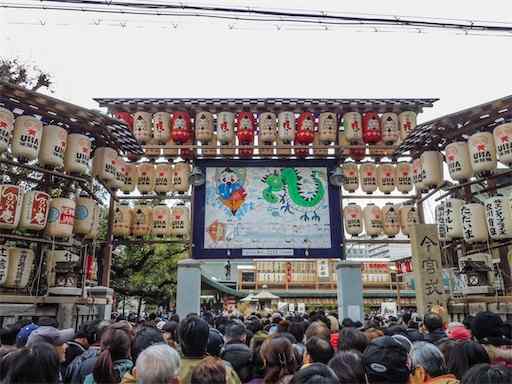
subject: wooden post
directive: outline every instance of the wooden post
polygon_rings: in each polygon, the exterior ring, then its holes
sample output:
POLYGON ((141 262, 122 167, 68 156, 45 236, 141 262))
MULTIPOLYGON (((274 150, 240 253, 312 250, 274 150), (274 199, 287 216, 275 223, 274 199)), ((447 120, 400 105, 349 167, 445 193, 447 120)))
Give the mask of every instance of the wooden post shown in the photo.
POLYGON ((104 251, 104 256, 102 265, 101 282, 102 286, 106 287, 110 287, 110 275, 112 263, 113 236, 114 211, 115 201, 115 197, 114 192, 111 192, 110 198, 108 219, 107 228, 106 241, 104 251))

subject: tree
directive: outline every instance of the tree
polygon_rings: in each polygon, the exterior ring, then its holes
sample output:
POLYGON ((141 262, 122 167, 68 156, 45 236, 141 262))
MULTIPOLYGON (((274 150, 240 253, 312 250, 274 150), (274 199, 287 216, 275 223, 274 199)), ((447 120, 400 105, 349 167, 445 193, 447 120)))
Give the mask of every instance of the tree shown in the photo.
POLYGON ((44 71, 34 64, 25 63, 17 59, 0 58, 0 80, 7 82, 36 91, 44 88, 51 91, 52 77, 49 73, 44 71))

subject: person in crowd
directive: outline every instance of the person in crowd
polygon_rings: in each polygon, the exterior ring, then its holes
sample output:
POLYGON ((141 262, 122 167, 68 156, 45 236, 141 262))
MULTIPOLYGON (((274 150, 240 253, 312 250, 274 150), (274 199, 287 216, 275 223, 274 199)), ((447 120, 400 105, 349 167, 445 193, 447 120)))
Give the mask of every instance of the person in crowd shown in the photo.
POLYGON ((291 380, 291 384, 338 384, 338 379, 334 372, 327 365, 320 363, 313 363, 296 372, 291 380))
POLYGON ((10 368, 12 367, 12 363, 13 359, 17 356, 17 352, 24 348, 18 348, 14 346, 2 346, 0 349, 0 383, 4 383, 4 381, 10 368))
POLYGON ((458 345, 458 341, 450 339, 448 339, 438 343, 437 346, 442 353, 445 361, 447 363, 450 359, 450 355, 453 348, 457 343, 458 345))
POLYGON ((384 336, 384 332, 382 330, 375 328, 372 327, 365 329, 363 333, 365 334, 368 340, 368 342, 370 342, 376 338, 384 336))
POLYGON ((214 328, 210 328, 209 331, 207 349, 207 354, 211 356, 218 357, 220 357, 225 343, 223 335, 216 329, 214 328))
POLYGON ((341 327, 344 328, 350 328, 354 327, 354 322, 349 318, 344 318, 341 323, 341 327))
POLYGON ((364 351, 362 358, 362 363, 364 368, 366 380, 368 384, 407 384, 409 380, 410 368, 410 362, 407 349, 392 336, 383 336, 373 340, 364 351))
POLYGON ((368 338, 366 334, 354 328, 343 328, 340 332, 340 339, 338 345, 338 350, 341 351, 356 350, 363 353, 369 343, 368 338))
POLYGON ((491 362, 488 354, 483 346, 477 342, 469 341, 464 342, 458 342, 454 344, 450 352, 447 364, 448 371, 456 376, 460 381, 462 377, 469 368, 477 364, 485 363, 489 363, 491 362))
POLYGON ((460 341, 468 341, 472 339, 471 331, 465 327, 462 323, 454 322, 453 323, 449 323, 447 329, 447 334, 449 339, 460 341))
POLYGON ((32 332, 28 338, 26 345, 27 347, 31 347, 36 344, 41 342, 45 342, 53 345, 57 354, 60 366, 60 370, 62 370, 62 365, 66 359, 66 355, 67 343, 72 340, 75 333, 73 328, 59 330, 52 326, 40 326, 32 332))
POLYGON ((482 344, 487 351, 492 362, 505 364, 512 368, 512 333, 511 328, 504 323, 500 316, 492 312, 485 311, 477 314, 471 321, 471 330, 472 334, 477 341, 482 344))
POLYGON ((424 315, 423 325, 425 332, 426 330, 426 335, 424 336, 424 340, 435 344, 439 342, 444 339, 449 338, 445 331, 442 317, 438 314, 434 312, 429 312, 424 315))
POLYGON ((313 363, 321 363, 326 364, 330 361, 334 354, 334 350, 328 341, 319 337, 315 336, 309 339, 306 344, 306 353, 304 357, 304 367, 313 363))
POLYGON ((160 329, 161 332, 164 339, 169 346, 177 350, 179 349, 178 344, 177 329, 178 331, 178 323, 174 321, 164 321, 160 329))
POLYGON ((242 382, 250 381, 251 371, 251 352, 246 343, 247 330, 244 324, 237 322, 232 322, 226 327, 224 336, 225 344, 220 356, 224 360, 230 363, 233 368, 242 382))
POLYGON ((17 348, 21 348, 25 347, 29 337, 31 333, 39 327, 38 325, 32 322, 28 324, 21 328, 16 336, 16 346, 17 348))
POLYGON ((59 324, 56 318, 43 316, 38 319, 36 323, 40 326, 48 326, 53 327, 59 329, 59 324))
POLYGON ((335 313, 332 313, 326 316, 330 323, 330 327, 331 333, 336 333, 338 332, 340 328, 338 320, 335 313))
POLYGON ((305 332, 305 341, 309 340, 310 337, 316 336, 320 337, 328 341, 330 341, 330 337, 331 333, 329 329, 325 324, 325 323, 319 321, 315 321, 310 324, 307 328, 305 332))
POLYGON ((264 384, 288 384, 291 380, 295 371, 299 368, 296 361, 292 343, 287 338, 277 335, 266 339, 261 347, 260 353, 266 369, 264 379, 264 384))
POLYGON ((99 324, 100 320, 95 320, 81 324, 78 330, 75 335, 73 340, 71 340, 66 344, 68 345, 65 354, 65 360, 63 364, 65 370, 75 358, 80 355, 84 353, 94 342, 96 338, 97 325, 99 324))
POLYGON ((226 367, 224 362, 219 358, 211 356, 204 359, 193 369, 191 377, 191 384, 227 384, 227 380, 226 367))
POLYGON ((252 379, 247 384, 263 384, 263 380, 265 375, 265 364, 261 355, 261 347, 265 341, 269 337, 264 335, 256 335, 251 341, 251 345, 250 345, 252 357, 252 370, 251 375, 252 379))
POLYGON ((343 351, 337 352, 333 358, 329 361, 328 366, 333 370, 337 377, 340 384, 365 384, 365 377, 362 362, 361 355, 358 351, 353 350, 349 351, 343 351))
MULTIPOLYGON (((178 329, 179 341, 183 357, 181 363, 179 376, 181 384, 190 384, 193 369, 206 357, 207 346, 208 342, 209 328, 208 323, 204 320, 195 315, 190 315, 181 321, 178 329)), ((230 367, 226 365, 226 370, 227 384, 239 384, 240 380, 234 370, 230 367)))
POLYGON ((508 384, 512 383, 512 369, 500 364, 496 365, 484 364, 477 364, 469 369, 464 375, 461 384, 508 384))
POLYGON ((136 366, 134 370, 136 378, 136 382, 139 384, 178 384, 179 371, 180 367, 180 358, 178 352, 165 343, 159 343, 148 347, 139 354, 136 360, 136 366))
POLYGON ((411 373, 410 384, 421 384, 425 383, 432 384, 458 384, 459 382, 453 374, 447 373, 447 369, 443 354, 436 346, 427 342, 421 341, 414 343, 410 352, 409 355, 411 359, 411 373))
POLYGON ((7 325, 5 328, 0 328, 0 345, 5 346, 12 346, 16 345, 16 339, 17 335, 21 329, 31 323, 31 321, 26 319, 21 319, 12 324, 7 325))
POLYGON ((288 328, 288 332, 293 335, 296 341, 294 345, 294 347, 297 351, 299 355, 303 356, 306 350, 304 343, 305 323, 302 321, 292 321, 289 326, 288 328))

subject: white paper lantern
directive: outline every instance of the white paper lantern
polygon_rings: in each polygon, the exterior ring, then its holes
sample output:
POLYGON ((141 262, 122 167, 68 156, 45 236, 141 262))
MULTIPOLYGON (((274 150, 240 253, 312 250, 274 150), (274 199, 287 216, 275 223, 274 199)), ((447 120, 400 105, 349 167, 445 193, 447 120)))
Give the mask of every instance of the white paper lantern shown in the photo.
POLYGON ((374 204, 370 203, 364 208, 363 213, 364 223, 366 234, 373 238, 377 237, 382 234, 383 228, 383 223, 381 209, 374 204))
POLYGON ((91 140, 87 136, 80 134, 69 134, 67 138, 67 142, 64 160, 64 168, 67 173, 81 175, 89 173, 89 165, 91 153, 91 140))
POLYGON ((464 181, 470 179, 473 174, 473 171, 471 167, 471 161, 469 153, 468 144, 465 142, 460 141, 451 143, 446 146, 446 160, 450 176, 453 180, 460 181, 464 181))
POLYGON ((344 221, 345 229, 347 233, 353 236, 357 236, 361 234, 363 230, 363 216, 361 207, 355 203, 350 203, 343 209, 344 221))
POLYGON ((48 218, 50 198, 47 193, 40 191, 32 190, 24 194, 20 221, 19 226, 20 229, 36 231, 40 231, 44 229, 47 223, 47 218, 48 218))
POLYGON ((137 166, 138 175, 137 180, 137 187, 138 191, 142 194, 146 194, 154 191, 156 176, 156 170, 154 165, 150 163, 142 163, 137 166))
POLYGON ((136 164, 132 163, 126 163, 126 172, 124 185, 121 187, 121 191, 126 194, 128 194, 134 191, 137 184, 138 177, 137 166, 136 164))
POLYGON ((189 238, 190 232, 190 214, 189 210, 185 205, 179 205, 171 209, 171 236, 181 238, 189 238))
POLYGON ((376 191, 378 186, 377 183, 377 169, 375 164, 370 163, 366 163, 359 166, 360 176, 361 188, 366 194, 371 194, 376 191))
POLYGON ((435 208, 435 222, 437 223, 438 231, 438 235, 440 240, 446 240, 447 236, 447 228, 445 218, 445 201, 441 201, 435 208))
POLYGON ((278 135, 281 143, 286 144, 290 144, 294 140, 295 136, 296 129, 295 124, 295 114, 290 111, 285 111, 278 114, 278 135))
POLYGON ((320 143, 325 144, 329 144, 336 141, 337 133, 338 133, 337 118, 336 114, 331 112, 321 112, 319 118, 319 128, 318 130, 320 143))
POLYGON ((382 208, 383 232, 387 237, 392 238, 399 234, 400 230, 400 219, 399 208, 392 203, 386 203, 384 207, 382 208))
POLYGON ((14 157, 21 161, 27 161, 36 160, 38 157, 43 129, 41 121, 31 116, 21 116, 15 119, 13 138, 12 139, 12 153, 14 157))
POLYGON ((474 134, 468 139, 468 143, 471 162, 471 165, 475 175, 482 176, 491 174, 497 169, 497 161, 495 144, 493 135, 489 132, 479 132, 474 134))
POLYGON ((0 153, 5 152, 8 148, 11 141, 12 136, 14 127, 14 116, 10 110, 0 107, 0 153))
POLYGON ((379 190, 385 194, 389 194, 395 189, 396 181, 396 168, 391 164, 382 164, 377 167, 377 182, 379 190))
POLYGON ((461 210, 461 216, 463 231, 463 238, 467 243, 471 243, 487 241, 489 236, 488 233, 488 229, 486 223, 485 209, 484 205, 477 203, 464 204, 461 210))
POLYGON ((444 181, 443 164, 443 157, 441 153, 436 151, 426 151, 421 154, 422 184, 428 189, 432 189, 438 187, 442 185, 444 181))
POLYGON ((153 115, 153 138, 156 144, 165 144, 170 140, 171 136, 171 115, 167 112, 158 112, 153 115))
POLYGON ((132 224, 132 215, 131 208, 126 204, 116 204, 114 209, 113 232, 113 236, 125 238, 129 236, 132 224))
POLYGON ((259 136, 260 144, 265 144, 267 145, 271 144, 275 141, 277 133, 276 116, 273 112, 265 112, 259 115, 259 136))
POLYGON ((491 238, 496 240, 505 239, 512 237, 512 209, 510 205, 510 201, 501 195, 488 198, 484 202, 486 213, 486 217, 489 234, 491 238))
POLYGON ((347 191, 351 193, 355 192, 359 187, 359 174, 357 165, 354 163, 346 163, 342 165, 343 177, 343 188, 347 191))
POLYGON ((181 194, 188 192, 190 186, 189 181, 189 177, 191 172, 191 168, 190 164, 181 162, 182 163, 175 163, 174 167, 172 180, 174 192, 175 191, 181 194))
POLYGON ((0 186, 0 229, 14 229, 18 226, 20 219, 22 208, 23 192, 19 186, 15 185, 4 184, 0 186))
POLYGON ((64 159, 67 141, 67 130, 62 127, 54 125, 48 125, 43 127, 43 131, 39 155, 39 161, 41 165, 53 168, 62 168, 64 165, 64 159))
POLYGON ((76 204, 74 224, 74 233, 80 235, 85 236, 90 232, 93 227, 94 219, 95 219, 94 214, 97 207, 97 203, 94 199, 82 196, 76 199, 76 204))
POLYGON ((444 215, 444 220, 446 227, 446 236, 448 240, 458 239, 463 237, 463 230, 461 214, 461 210, 465 202, 461 199, 453 198, 449 198, 445 200, 444 215))
POLYGON ((101 218, 101 212, 100 208, 98 204, 96 204, 93 209, 93 214, 92 212, 93 220, 91 230, 85 235, 85 239, 90 239, 94 240, 98 238, 99 233, 101 218))
POLYGON ((120 189, 124 186, 126 178, 126 164, 122 158, 116 154, 116 156, 111 163, 113 168, 114 174, 114 179, 108 182, 108 186, 114 190, 120 189))
POLYGON ((45 232, 48 236, 53 237, 66 239, 72 236, 75 217, 75 211, 76 205, 74 200, 67 198, 56 198, 50 200, 50 208, 45 232))
POLYGON ((139 204, 132 210, 131 231, 132 235, 136 237, 143 237, 149 235, 151 231, 152 227, 152 207, 148 205, 143 204, 139 204))
POLYGON ((412 167, 411 163, 407 162, 399 162, 396 167, 397 175, 396 180, 396 184, 397 190, 405 194, 411 192, 413 188, 413 174, 412 167))
POLYGON ((151 235, 159 237, 165 237, 170 235, 171 227, 171 212, 168 206, 164 205, 158 205, 153 207, 152 218, 152 230, 151 235))
POLYGON ((502 124, 496 127, 493 132, 497 153, 497 159, 502 163, 508 166, 512 165, 512 123, 505 123, 507 124, 502 124))
POLYGON ((207 144, 211 142, 214 138, 214 134, 213 115, 209 112, 205 111, 201 111, 196 114, 195 121, 195 138, 203 144, 207 144))
POLYGON ((362 115, 358 112, 348 112, 343 115, 344 134, 346 138, 350 143, 355 144, 361 143, 363 138, 362 131, 362 115))
POLYGON ((424 182, 423 184, 422 164, 421 160, 422 159, 418 158, 413 160, 412 167, 412 172, 413 182, 417 192, 423 192, 426 188, 424 182))
POLYGON ((145 112, 136 112, 133 116, 133 133, 136 140, 140 143, 145 144, 150 142, 152 138, 152 117, 151 113, 145 112))
POLYGON ((217 138, 220 143, 224 145, 231 144, 234 142, 235 135, 234 132, 234 121, 235 115, 231 112, 220 112, 217 117, 217 138))
POLYGON ((116 170, 115 166, 116 160, 118 156, 116 151, 112 148, 108 147, 100 147, 95 150, 94 154, 92 171, 92 175, 96 177, 104 182, 108 184, 113 181, 116 177, 116 170))
POLYGON ((398 118, 397 114, 393 113, 383 113, 381 118, 382 134, 382 139, 384 143, 388 145, 392 145, 396 143, 400 138, 400 130, 398 118))
POLYGON ((408 136, 411 131, 415 129, 416 125, 416 119, 417 117, 415 112, 411 111, 405 111, 401 113, 398 116, 400 128, 400 135, 402 140, 404 140, 408 136))
POLYGON ((163 194, 171 192, 173 189, 173 167, 171 163, 160 163, 156 165, 156 174, 154 191, 159 194, 161 193, 163 194))
POLYGON ((0 244, 0 287, 4 285, 7 279, 8 272, 9 266, 9 251, 10 247, 4 244, 0 244))
POLYGON ((402 233, 407 236, 410 236, 410 232, 413 225, 419 222, 418 214, 415 207, 411 205, 405 205, 400 208, 400 225, 402 233))
POLYGON ((11 247, 9 250, 9 266, 6 279, 4 286, 10 288, 15 288, 22 289, 26 287, 29 281, 32 272, 34 260, 34 252, 30 248, 11 247))

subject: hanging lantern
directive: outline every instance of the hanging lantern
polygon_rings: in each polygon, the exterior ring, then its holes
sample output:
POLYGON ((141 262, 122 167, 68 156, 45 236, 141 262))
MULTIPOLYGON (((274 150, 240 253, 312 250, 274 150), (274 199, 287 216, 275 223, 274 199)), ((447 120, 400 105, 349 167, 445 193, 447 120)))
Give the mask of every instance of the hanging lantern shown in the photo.
POLYGON ((168 142, 171 137, 171 118, 169 113, 165 112, 158 112, 153 115, 153 140, 156 142, 153 144, 164 144, 168 142))
POLYGON ((363 230, 363 219, 362 210, 360 206, 355 203, 349 203, 343 210, 345 229, 347 233, 355 237, 361 234, 363 230))
POLYGON ((383 228, 382 214, 381 209, 374 204, 370 203, 366 205, 363 211, 364 224, 367 235, 373 238, 377 237, 382 234, 383 228))
POLYGON ((49 208, 49 202, 50 198, 47 193, 40 191, 32 190, 24 194, 19 228, 25 230, 40 231, 44 229, 47 223, 49 208))
POLYGON ((384 144, 391 145, 395 144, 400 138, 400 130, 399 126, 398 117, 395 113, 388 113, 383 114, 381 118, 382 132, 382 139, 384 144))
POLYGON ((464 204, 465 204, 464 200, 455 198, 449 198, 445 200, 444 215, 444 220, 446 228, 446 236, 448 240, 458 239, 463 237, 463 229, 461 217, 461 210, 464 204))
POLYGON ((189 238, 190 228, 190 215, 189 210, 186 206, 182 205, 175 206, 171 210, 171 236, 181 238, 189 238))
POLYGON ((14 116, 10 110, 0 107, 0 153, 5 152, 8 148, 12 137, 14 126, 14 116))
POLYGON ((174 167, 173 175, 172 179, 173 187, 175 191, 181 194, 185 193, 189 191, 189 177, 191 172, 191 168, 190 164, 181 162, 183 163, 176 163, 174 167))
POLYGON ((116 170, 115 166, 116 160, 118 156, 116 151, 112 148, 108 147, 100 147, 95 150, 94 154, 92 171, 92 175, 96 177, 104 182, 108 184, 113 181, 116 177, 116 170))
POLYGON ((471 166, 476 176, 484 176, 492 174, 496 170, 497 166, 496 150, 493 135, 489 132, 479 132, 472 135, 468 140, 469 151, 471 162, 471 166))
POLYGON ((147 112, 136 112, 133 116, 133 133, 135 138, 139 143, 144 144, 149 143, 152 138, 152 117, 151 113, 147 112))
POLYGON ((418 158, 413 160, 412 167, 412 172, 413 182, 416 189, 417 193, 421 193, 425 190, 425 186, 423 182, 422 171, 423 171, 422 166, 421 158, 418 158))
POLYGON ((465 142, 460 141, 451 143, 446 146, 446 160, 450 176, 454 180, 462 182, 471 178, 473 171, 471 167, 471 163, 468 146, 469 145, 465 142))
POLYGON ((64 158, 67 141, 67 130, 61 127, 54 125, 43 126, 43 131, 39 155, 39 161, 41 165, 51 168, 62 168, 64 165, 64 158))
POLYGON ((15 119, 15 122, 12 143, 12 155, 21 162, 35 160, 38 158, 42 133, 42 122, 31 116, 21 116, 15 119))
POLYGON ((173 140, 177 145, 181 145, 187 143, 188 140, 192 138, 191 121, 190 117, 188 112, 178 111, 173 114, 172 121, 172 125, 171 136, 173 140))
POLYGON ((127 124, 131 132, 132 130, 133 132, 133 127, 134 119, 132 115, 128 112, 118 111, 120 112, 114 112, 113 114, 115 118, 122 121, 127 124))
POLYGON ((497 159, 502 163, 508 166, 512 165, 512 123, 506 123, 498 126, 494 129, 493 134, 497 151, 497 159))
POLYGON ((72 236, 75 217, 75 211, 76 205, 74 200, 67 198, 56 198, 50 200, 50 207, 47 224, 45 231, 48 236, 58 238, 66 239, 72 236))
POLYGON ((125 181, 123 185, 120 189, 124 194, 128 194, 134 191, 137 184, 138 177, 137 166, 136 164, 132 163, 125 163, 125 181))
POLYGON ((397 190, 405 194, 411 192, 413 188, 412 165, 408 162, 399 162, 396 167, 397 175, 396 182, 397 190))
POLYGON ((106 184, 115 191, 116 190, 121 189, 124 185, 126 177, 127 167, 126 169, 126 164, 122 158, 116 154, 116 156, 111 163, 113 168, 114 174, 114 178, 106 184))
POLYGON ((329 112, 321 112, 319 118, 319 140, 321 144, 327 145, 331 143, 336 141, 338 130, 337 117, 335 113, 329 112))
POLYGON ((217 117, 217 137, 219 142, 224 145, 232 144, 234 140, 234 114, 231 112, 220 112, 217 117))
POLYGON ((512 209, 510 205, 510 201, 501 195, 497 195, 489 198, 484 202, 486 213, 487 224, 490 237, 496 240, 512 238, 512 209))
POLYGON ((370 194, 376 191, 378 186, 377 183, 377 170, 375 164, 369 163, 360 165, 359 169, 360 173, 361 188, 365 193, 370 194))
POLYGON ((400 135, 402 140, 404 140, 408 136, 410 132, 416 128, 416 113, 412 111, 403 111, 405 112, 401 112, 398 116, 400 128, 400 135))
POLYGON ((343 115, 344 132, 347 139, 351 144, 361 143, 363 139, 362 122, 362 118, 360 113, 356 112, 348 112, 343 115))
POLYGON ((87 174, 89 170, 89 164, 91 152, 91 140, 87 136, 79 134, 69 134, 67 137, 67 141, 64 159, 64 168, 67 173, 80 175, 87 174))
POLYGON ((460 211, 464 241, 468 243, 483 242, 488 240, 489 236, 486 222, 485 209, 484 205, 477 203, 471 203, 463 205, 460 211))
POLYGON ((437 223, 439 239, 442 240, 446 240, 447 238, 447 228, 445 218, 445 201, 443 201, 435 207, 435 222, 437 223))
POLYGON ((280 140, 282 144, 290 144, 295 138, 296 129, 295 128, 295 114, 290 111, 286 111, 278 113, 278 135, 280 140))
POLYGON ((93 219, 93 224, 92 222, 91 230, 85 235, 85 239, 94 240, 96 240, 98 236, 100 227, 101 217, 101 212, 100 207, 96 204, 95 204, 92 215, 93 219))
POLYGON ((271 112, 265 112, 259 115, 259 144, 268 145, 272 145, 276 138, 276 115, 271 112))
POLYGON ((173 167, 171 163, 160 163, 156 165, 156 174, 154 190, 156 193, 163 194, 171 192, 173 189, 172 176, 173 178, 173 167))
POLYGON ((9 268, 9 251, 10 247, 4 244, 0 244, 0 287, 4 286, 7 279, 8 272, 9 268))
POLYGON ((0 229, 15 229, 19 224, 22 208, 23 192, 19 186, 15 185, 4 184, 0 186, 0 229))
POLYGON ((373 112, 368 112, 363 114, 363 142, 370 144, 375 144, 382 140, 382 134, 379 117, 377 113, 373 112))
POLYGON ((240 145, 248 145, 253 144, 254 140, 254 135, 256 124, 254 116, 251 112, 238 112, 236 121, 237 129, 237 135, 240 145))
POLYGON ((153 207, 152 214, 152 228, 151 235, 154 236, 160 237, 160 238, 169 236, 171 229, 171 212, 168 206, 164 205, 158 205, 153 207))
POLYGON ((432 189, 440 186, 444 183, 443 162, 443 157, 441 153, 436 151, 426 151, 421 154, 422 184, 428 189, 432 189))
POLYGON ((391 203, 386 203, 382 209, 383 231, 386 236, 390 238, 394 238, 395 236, 399 234, 401 226, 400 225, 400 218, 399 209, 391 203))
POLYGON ((114 210, 113 231, 113 235, 117 237, 127 238, 130 234, 132 217, 132 213, 130 208, 127 203, 123 204, 124 203, 118 204, 116 203, 114 210))
POLYGON ((359 143, 354 145, 356 146, 349 149, 349 156, 355 161, 359 161, 363 160, 366 155, 366 148, 364 144, 365 143, 359 143))
POLYGON ((149 163, 142 163, 137 166, 138 175, 137 180, 137 187, 138 191, 142 194, 146 194, 154 191, 156 175, 156 170, 154 165, 149 163))
POLYGON ((347 192, 352 193, 356 191, 359 187, 359 177, 358 168, 356 164, 352 163, 346 163, 342 165, 343 175, 343 187, 347 192))
POLYGON ((377 183, 379 190, 385 194, 389 194, 395 189, 396 181, 396 171, 395 167, 391 164, 382 164, 377 167, 377 183))
MULTIPOLYGON (((296 131, 295 136, 295 145, 308 145, 314 142, 314 136, 315 122, 314 115, 310 112, 302 112, 299 117, 297 121, 296 131)), ((295 154, 298 156, 306 156, 309 151, 307 148, 295 148, 295 154)))
POLYGON ((213 115, 209 112, 205 111, 201 111, 196 114, 195 121, 195 134, 196 140, 200 141, 202 145, 210 143, 214 139, 213 115))
POLYGON ((399 209, 400 217, 400 226, 403 234, 409 237, 411 229, 414 224, 418 223, 418 217, 417 212, 415 207, 411 205, 404 205, 399 209))
POLYGON ((83 196, 76 199, 76 204, 74 224, 74 233, 80 235, 87 235, 91 230, 93 226, 94 220, 94 212, 96 208, 97 204, 94 199, 83 196))
POLYGON ((9 250, 9 266, 4 287, 22 289, 26 287, 30 279, 33 267, 34 259, 34 254, 33 249, 17 247, 11 247, 9 250))
POLYGON ((152 225, 152 207, 143 203, 141 203, 135 207, 132 212, 131 231, 132 235, 136 237, 143 237, 149 235, 151 231, 152 225))

